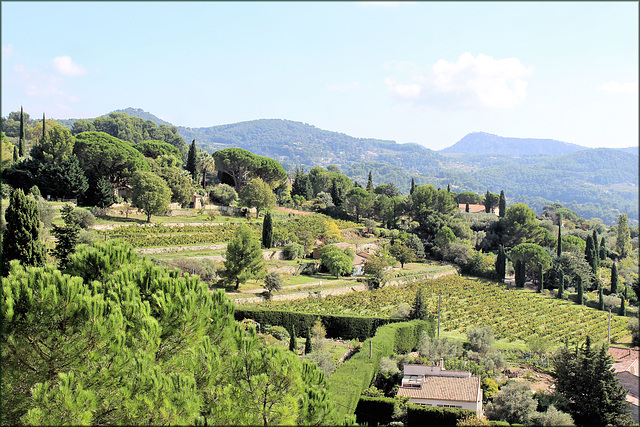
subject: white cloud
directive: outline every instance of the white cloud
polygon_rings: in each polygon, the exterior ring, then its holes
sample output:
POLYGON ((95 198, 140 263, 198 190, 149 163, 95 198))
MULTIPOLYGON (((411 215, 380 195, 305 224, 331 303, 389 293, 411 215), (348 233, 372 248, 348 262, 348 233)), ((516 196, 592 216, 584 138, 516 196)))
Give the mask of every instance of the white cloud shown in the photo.
POLYGON ((9 45, 3 46, 1 47, 2 58, 9 58, 13 56, 14 56, 13 45, 11 44, 7 44, 9 45))
POLYGON ((80 65, 73 62, 70 56, 61 56, 54 58, 51 62, 54 69, 58 72, 63 75, 70 76, 80 76, 86 74, 86 70, 80 65))
POLYGON ((359 89, 361 87, 361 83, 356 81, 351 83, 341 84, 334 83, 332 84, 326 84, 326 87, 328 90, 342 92, 347 92, 359 89))
POLYGON ((634 81, 635 82, 622 83, 614 81, 608 82, 601 85, 598 89, 608 92, 613 93, 617 93, 638 94, 638 80, 634 81))
POLYGON ((30 69, 20 64, 13 66, 13 70, 16 74, 23 88, 25 96, 43 101, 48 100, 64 103, 71 102, 78 102, 79 98, 63 90, 64 82, 62 78, 37 69, 30 69))
MULTIPOLYGON (((409 83, 400 83, 391 78, 386 78, 385 82, 393 94, 402 99, 410 100, 421 104, 425 104, 447 108, 479 106, 490 108, 511 108, 523 102, 527 95, 527 83, 526 78, 532 74, 534 68, 524 66, 518 58, 495 59, 489 55, 479 54, 476 58, 470 53, 463 53, 456 62, 450 62, 444 59, 440 59, 427 71, 414 74, 409 83)), ((402 69, 409 68, 403 64, 402 69)))

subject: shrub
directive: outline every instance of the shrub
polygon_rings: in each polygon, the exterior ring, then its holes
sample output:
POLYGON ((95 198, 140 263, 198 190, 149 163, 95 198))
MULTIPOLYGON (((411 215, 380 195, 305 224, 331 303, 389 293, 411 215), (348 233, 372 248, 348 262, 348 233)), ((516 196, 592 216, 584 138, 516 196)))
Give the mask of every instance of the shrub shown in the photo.
POLYGON ((47 228, 51 227, 54 215, 55 214, 54 209, 44 198, 38 196, 36 198, 38 206, 40 216, 40 220, 44 225, 47 228))
POLYGON ((12 189, 12 188, 9 184, 3 183, 1 185, 1 195, 2 199, 9 199, 12 189))
POLYGON ((75 208, 72 213, 74 220, 81 228, 86 230, 91 227, 95 224, 96 220, 95 216, 89 211, 85 209, 75 208))
POLYGON ((209 194, 210 200, 226 206, 228 206, 238 200, 238 195, 234 188, 227 184, 220 184, 212 189, 209 194))
POLYGON ((331 374, 335 368, 335 363, 332 358, 330 354, 326 351, 322 350, 316 350, 318 351, 313 351, 303 357, 317 364, 319 368, 325 372, 326 377, 330 377, 331 374))
POLYGON ((290 339, 290 335, 286 328, 279 326, 275 325, 277 326, 270 326, 266 328, 265 329, 265 333, 270 335, 277 339, 286 343, 288 343, 290 339))
POLYGON ((288 260, 294 260, 299 258, 303 258, 305 254, 303 246, 297 243, 291 243, 284 246, 283 251, 284 258, 288 260))
POLYGON ((265 276, 264 281, 264 288, 270 293, 280 290, 282 286, 283 281, 279 273, 274 272, 270 272, 265 276))
POLYGON ((427 405, 409 404, 407 406, 407 414, 408 426, 417 426, 434 425, 446 427, 448 426, 455 427, 458 421, 472 417, 476 417, 475 411, 465 409, 453 408, 441 408, 427 405))
POLYGON ((96 218, 103 217, 107 215, 107 208, 95 206, 93 207, 92 207, 90 211, 96 218))
POLYGON ((361 396, 355 411, 357 424, 363 424, 368 423, 369 425, 384 424, 388 424, 393 420, 394 410, 397 403, 396 399, 385 397, 369 397, 361 396))
POLYGON ((396 311, 392 312, 389 317, 396 318, 409 318, 411 313, 411 306, 407 303, 401 302, 403 303, 398 304, 396 311))

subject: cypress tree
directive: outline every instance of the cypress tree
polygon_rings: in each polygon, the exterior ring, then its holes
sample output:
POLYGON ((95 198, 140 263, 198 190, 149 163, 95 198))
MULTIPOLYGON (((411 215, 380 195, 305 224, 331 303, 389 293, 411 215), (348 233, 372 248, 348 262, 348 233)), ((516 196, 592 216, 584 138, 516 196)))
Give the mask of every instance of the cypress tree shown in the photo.
POLYGON ((79 240, 79 235, 81 228, 76 221, 73 213, 74 207, 69 204, 65 204, 61 211, 64 224, 63 228, 53 224, 52 234, 57 238, 55 249, 50 252, 59 260, 59 268, 64 269, 68 263, 70 255, 74 252, 79 240))
POLYGON ((25 196, 23 189, 17 189, 12 192, 10 199, 10 203, 5 212, 6 228, 3 234, 2 247, 2 260, 3 274, 7 275, 9 271, 9 262, 15 259, 19 260, 23 266, 43 266, 46 260, 46 251, 40 235, 40 217, 37 203, 35 199, 25 196))
POLYGON ((486 213, 490 213, 491 209, 490 200, 490 196, 491 198, 489 191, 487 190, 485 197, 485 211, 486 213))
POLYGON ((602 237, 600 243, 600 249, 599 254, 600 260, 605 260, 607 256, 607 252, 606 245, 605 237, 602 237))
POLYGON ((619 315, 622 316, 626 316, 626 287, 625 285, 624 290, 621 296, 621 304, 619 310, 619 315))
POLYGON ((522 289, 525 285, 525 265, 523 261, 522 260, 518 260, 516 261, 515 270, 515 281, 516 287, 522 287, 522 289))
POLYGON ((306 338, 305 343, 305 351, 304 349, 305 354, 308 354, 312 352, 312 347, 311 334, 309 328, 307 328, 306 338))
POLYGON ((501 244, 499 247, 498 253, 495 264, 495 267, 498 280, 502 283, 504 280, 506 272, 506 256, 504 250, 504 248, 501 244))
POLYGON ((564 294, 565 283, 565 279, 564 275, 562 271, 560 271, 559 281, 558 298, 561 299, 563 298, 564 294))
POLYGON ((295 326, 292 325, 291 328, 290 333, 290 337, 289 350, 295 352, 293 353, 297 353, 296 335, 295 330, 295 326))
POLYGON ((617 294, 618 292, 618 273, 617 264, 613 263, 611 270, 611 294, 617 294))
POLYGON ((272 247, 273 233, 273 225, 271 212, 268 211, 265 216, 263 223, 262 232, 262 244, 264 248, 268 249, 272 247))
POLYGON ((538 273, 538 292, 541 294, 544 288, 544 283, 543 268, 542 264, 539 264, 538 273))
POLYGON ((557 249, 557 256, 560 257, 562 253, 562 230, 561 232, 562 226, 562 214, 558 214, 558 228, 557 249))
POLYGON ((588 235, 587 238, 585 252, 585 259, 587 263, 592 269, 593 271, 594 265, 593 261, 594 255, 594 250, 593 239, 592 235, 588 235))
POLYGON ((373 172, 369 171, 368 178, 367 186, 366 187, 366 191, 370 193, 373 191, 372 173, 373 172))
POLYGON ((415 189, 415 182, 413 176, 411 180, 410 195, 413 194, 413 193, 415 189))
POLYGON ((584 301, 584 287, 582 277, 578 275, 576 279, 577 281, 577 300, 578 304, 583 305, 584 301))
POLYGON ((450 186, 448 183, 447 188, 447 192, 450 192, 450 186))
POLYGON ((192 179, 195 179, 197 167, 197 151, 195 142, 194 138, 190 146, 188 154, 186 166, 186 170, 191 174, 192 179))
POLYGON ((18 147, 14 146, 13 153, 13 161, 14 163, 18 161, 19 160, 18 147))
POLYGON ((501 218, 505 216, 506 210, 506 200, 504 192, 504 190, 501 190, 499 201, 499 217, 501 218))
POLYGON ((468 212, 466 213, 470 212, 470 206, 468 202, 467 202, 465 206, 465 212, 468 212))
POLYGON ((43 111, 43 127, 42 140, 44 140, 46 135, 46 130, 45 132, 46 126, 46 121, 45 114, 43 111))
POLYGON ((22 157, 25 155, 25 149, 24 144, 25 144, 24 140, 25 136, 24 126, 23 107, 21 106, 20 116, 19 133, 19 156, 22 157))
POLYGON ((630 254, 632 250, 632 246, 630 242, 630 230, 628 224, 628 218, 626 212, 620 215, 618 222, 618 233, 616 243, 616 249, 621 259, 626 258, 630 254))
POLYGON ((599 310, 603 310, 604 312, 604 297, 602 285, 599 279, 596 278, 597 283, 598 287, 599 300, 598 307, 599 310))
POLYGON ((600 266, 600 255, 598 237, 597 232, 594 228, 592 237, 593 239, 593 247, 594 245, 593 254, 593 270, 595 275, 598 275, 598 273, 600 266))
POLYGON ((422 287, 419 287, 414 302, 413 308, 411 314, 411 319, 426 319, 427 315, 427 309, 424 298, 423 289, 422 287))

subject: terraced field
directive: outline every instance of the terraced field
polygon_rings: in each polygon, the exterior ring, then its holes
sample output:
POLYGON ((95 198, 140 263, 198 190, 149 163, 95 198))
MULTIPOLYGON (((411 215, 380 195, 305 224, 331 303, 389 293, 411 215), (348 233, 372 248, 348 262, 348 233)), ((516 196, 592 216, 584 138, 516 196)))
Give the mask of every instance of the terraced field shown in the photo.
MULTIPOLYGON (((260 305, 265 308, 269 307, 294 311, 324 314, 345 314, 375 316, 388 316, 395 311, 400 303, 412 304, 419 286, 423 286, 427 296, 427 304, 432 314, 437 315, 438 295, 442 296, 441 313, 441 328, 446 331, 463 332, 469 327, 490 326, 497 338, 512 341, 525 341, 529 336, 537 334, 559 344, 567 340, 571 342, 581 341, 589 334, 593 340, 607 339, 608 313, 528 291, 513 289, 494 282, 457 276, 448 276, 442 278, 417 282, 401 287, 388 287, 373 291, 306 299, 297 301, 269 302, 260 305)), ((611 337, 613 342, 628 334, 626 328, 628 319, 620 316, 612 316, 611 327, 611 337)))

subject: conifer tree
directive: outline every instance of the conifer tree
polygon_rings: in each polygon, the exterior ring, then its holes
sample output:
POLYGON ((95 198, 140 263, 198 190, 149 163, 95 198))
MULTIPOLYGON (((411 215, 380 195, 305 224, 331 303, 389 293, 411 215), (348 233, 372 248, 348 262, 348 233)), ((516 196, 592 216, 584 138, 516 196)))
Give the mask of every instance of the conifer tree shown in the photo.
POLYGON ((560 269, 559 276, 559 282, 558 295, 557 295, 559 299, 562 299, 564 295, 565 282, 565 278, 563 273, 560 269))
POLYGON ((598 278, 596 278, 597 285, 599 298, 598 307, 599 310, 603 310, 604 312, 604 297, 602 284, 598 278))
POLYGON ((265 216, 263 223, 262 232, 262 246, 267 249, 272 248, 273 232, 273 227, 272 216, 270 211, 268 211, 265 216))
POLYGON ((297 353, 297 349, 296 334, 295 326, 291 325, 290 335, 289 350, 295 353, 297 353))
POLYGON ((42 139, 44 140, 46 136, 46 121, 45 114, 43 111, 43 119, 42 124, 43 122, 43 128, 42 139))
POLYGON ((619 216, 618 222, 616 248, 621 260, 625 258, 631 253, 632 247, 630 241, 630 230, 628 226, 627 218, 627 214, 625 213, 619 216))
POLYGON ((19 260, 23 266, 43 266, 46 260, 46 251, 40 235, 40 217, 37 202, 31 197, 26 197, 22 189, 15 189, 10 196, 10 203, 5 212, 6 228, 2 237, 2 261, 3 275, 7 275, 9 271, 9 261, 14 260, 19 260))
POLYGON ((600 260, 604 260, 607 258, 607 254, 606 243, 605 237, 602 237, 600 243, 600 250, 599 254, 600 260))
POLYGON ((515 281, 516 287, 524 288, 525 287, 526 277, 526 264, 522 260, 518 260, 516 261, 515 270, 515 281))
POLYGON ((619 315, 622 316, 626 316, 626 286, 625 286, 622 293, 621 294, 621 302, 619 310, 619 315))
POLYGON ((185 169, 191 174, 192 179, 195 179, 197 170, 197 150, 195 140, 194 138, 190 146, 187 158, 187 161, 185 169))
POLYGON ((450 192, 450 185, 448 182, 447 187, 447 192, 450 192))
POLYGON ((228 243, 226 253, 226 259, 224 263, 225 270, 221 274, 228 279, 234 281, 236 291, 240 285, 250 279, 264 277, 265 272, 261 249, 259 241, 253 237, 251 229, 245 225, 243 225, 236 229, 234 238, 228 243))
POLYGON ((61 270, 65 268, 69 260, 69 256, 74 252, 79 240, 79 235, 81 228, 75 219, 73 212, 74 208, 71 204, 65 204, 60 212, 64 222, 64 226, 53 225, 53 229, 52 233, 57 239, 55 248, 51 252, 59 261, 59 267, 61 270))
POLYGON ((413 176, 411 180, 410 195, 413 194, 413 193, 415 189, 415 182, 413 176))
POLYGON ((586 242, 585 255, 585 259, 588 265, 593 269, 593 260, 594 250, 593 239, 592 235, 588 235, 587 238, 586 242))
POLYGON ((426 319, 428 314, 427 313, 427 308, 423 291, 423 287, 419 287, 418 291, 417 291, 413 306, 411 313, 411 319, 426 319))
POLYGON ((304 195, 306 200, 312 200, 313 198, 313 187, 310 179, 307 178, 305 184, 305 193, 304 195))
POLYGON ((24 157, 25 153, 25 141, 24 120, 23 107, 21 106, 20 116, 19 133, 19 157, 24 157))
POLYGON ((543 268, 542 264, 539 264, 538 269, 538 292, 541 293, 543 292, 544 286, 544 277, 543 268))
POLYGON ((489 190, 487 190, 485 197, 485 213, 490 213, 491 210, 490 199, 491 198, 489 190))
POLYGON ((310 330, 308 327, 307 330, 305 344, 305 351, 304 349, 305 354, 308 354, 312 352, 312 343, 310 330))
POLYGON ((501 190, 500 194, 499 203, 499 217, 501 218, 505 216, 506 210, 506 200, 504 192, 504 190, 501 190))
POLYGON ((367 192, 371 193, 373 190, 372 173, 373 172, 369 171, 367 184, 366 188, 365 188, 367 192))
POLYGON ((466 213, 470 212, 470 204, 467 202, 465 206, 465 212, 468 212, 466 213))
POLYGON ((14 146, 13 151, 13 162, 16 163, 17 163, 19 159, 18 148, 19 147, 14 146))
POLYGON ((584 303, 584 287, 582 277, 578 275, 576 278, 577 282, 577 300, 578 304, 583 305, 584 303))
POLYGON ((593 244, 594 249, 593 250, 593 269, 595 276, 596 274, 597 277, 600 266, 600 255, 599 244, 597 232, 594 228, 592 236, 593 242, 593 244))
POLYGON ((556 253, 558 257, 560 257, 562 253, 562 214, 558 214, 558 230, 557 247, 557 251, 556 253))
POLYGON ((500 245, 499 248, 495 264, 495 267, 498 280, 502 283, 504 280, 506 272, 506 256, 503 245, 500 245))
POLYGON ((617 294, 618 292, 618 273, 617 264, 614 262, 611 269, 611 288, 610 293, 613 294, 617 294))

